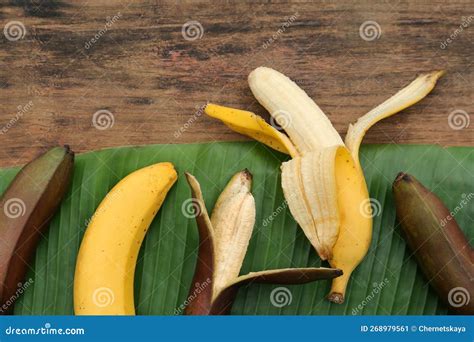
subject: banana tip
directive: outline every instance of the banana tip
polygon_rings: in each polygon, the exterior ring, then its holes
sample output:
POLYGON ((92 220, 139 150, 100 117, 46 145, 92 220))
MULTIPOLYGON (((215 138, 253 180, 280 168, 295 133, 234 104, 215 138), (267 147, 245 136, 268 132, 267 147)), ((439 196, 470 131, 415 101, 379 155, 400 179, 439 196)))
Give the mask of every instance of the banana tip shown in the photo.
POLYGON ((433 73, 435 75, 436 79, 437 79, 443 76, 446 72, 445 70, 438 70, 433 73))
POLYGON ((394 181, 393 185, 395 185, 400 182, 404 181, 405 182, 411 182, 413 181, 413 177, 410 175, 404 172, 399 172, 396 177, 394 181))
POLYGON ((246 168, 242 171, 242 172, 245 177, 250 180, 252 180, 253 176, 251 172, 246 168))
POLYGON ((73 155, 74 155, 74 152, 71 150, 70 145, 66 144, 63 147, 66 153, 66 154, 73 155))

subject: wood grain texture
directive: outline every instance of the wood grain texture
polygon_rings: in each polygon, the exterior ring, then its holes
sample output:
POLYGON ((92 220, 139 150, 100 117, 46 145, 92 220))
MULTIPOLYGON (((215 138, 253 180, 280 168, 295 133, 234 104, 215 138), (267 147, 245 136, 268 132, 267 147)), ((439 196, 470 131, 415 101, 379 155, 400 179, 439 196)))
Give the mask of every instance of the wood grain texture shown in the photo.
POLYGON ((69 1, 14 0, 1 2, 0 23, 3 29, 12 21, 20 21, 25 27, 25 37, 16 41, 9 40, 5 34, 0 36, 0 144, 0 167, 25 163, 45 148, 57 144, 68 144, 77 152, 122 145, 161 143, 179 143, 220 140, 241 140, 245 138, 228 130, 224 125, 200 114, 199 107, 208 101, 254 111, 269 118, 252 96, 246 81, 247 74, 256 66, 265 65, 280 70, 300 84, 328 115, 340 133, 345 134, 348 124, 393 94, 420 73, 437 69, 446 69, 447 73, 432 93, 420 103, 398 115, 376 125, 368 134, 365 143, 418 143, 474 146, 474 122, 461 130, 453 130, 448 123, 448 115, 456 110, 466 119, 472 119, 474 112, 473 68, 474 32, 473 1, 351 2, 233 3, 130 1, 69 1), (114 124, 109 129, 97 130, 91 121, 97 110, 108 110, 113 114, 114 124), (379 38, 368 42, 360 37, 359 28, 368 20, 376 21, 381 31, 379 38), (182 25, 192 20, 202 24, 202 37, 191 41, 183 38, 182 25), (451 36, 455 36, 445 48, 439 46, 451 36), (97 42, 90 42, 97 35, 97 42))

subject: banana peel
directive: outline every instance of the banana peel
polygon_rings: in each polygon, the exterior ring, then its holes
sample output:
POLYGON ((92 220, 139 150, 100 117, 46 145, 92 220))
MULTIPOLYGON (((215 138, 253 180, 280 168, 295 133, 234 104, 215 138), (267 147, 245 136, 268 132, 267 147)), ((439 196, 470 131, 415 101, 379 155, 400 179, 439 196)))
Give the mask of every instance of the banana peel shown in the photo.
MULTIPOLYGON (((443 75, 443 71, 437 71, 419 76, 411 83, 396 94, 357 120, 355 124, 350 125, 344 143, 327 117, 311 98, 294 82, 284 75, 275 70, 260 66, 249 74, 249 85, 255 97, 260 103, 285 130, 289 135, 269 133, 272 129, 262 129, 258 136, 272 136, 273 142, 267 146, 290 155, 292 159, 282 164, 282 186, 290 211, 321 258, 329 261, 331 267, 342 269, 344 274, 340 277, 334 279, 328 299, 336 303, 342 303, 351 274, 365 256, 370 246, 372 235, 372 220, 368 190, 358 156, 361 142, 367 130, 377 122, 398 112, 416 103, 426 96, 434 87, 438 79, 443 75), (293 152, 289 153, 280 148, 275 148, 274 140, 278 140, 280 145, 293 152)), ((210 116, 221 120, 231 128, 238 126, 237 132, 252 137, 256 135, 255 114, 230 118, 230 114, 239 110, 208 104, 204 112, 210 116)), ((258 140, 266 145, 266 138, 258 140)))
POLYGON ((421 100, 432 91, 437 81, 445 72, 441 70, 425 74, 419 76, 407 86, 385 101, 358 119, 355 124, 350 124, 347 133, 345 140, 346 147, 350 150, 355 161, 359 164, 359 148, 366 132, 375 124, 379 121, 395 114, 413 105, 421 100))
POLYGON ((177 179, 177 174, 172 163, 162 162, 142 168, 131 173, 114 186, 102 201, 93 216, 83 237, 77 258, 74 280, 74 311, 76 315, 135 315, 134 290, 134 274, 139 251, 143 240, 150 225, 165 199, 167 194, 177 179))
POLYGON ((193 175, 186 173, 186 177, 191 189, 200 242, 196 267, 192 285, 189 292, 188 304, 185 310, 185 315, 223 315, 229 313, 239 288, 245 284, 256 283, 301 284, 322 279, 331 279, 342 274, 341 270, 329 268, 292 268, 269 270, 254 272, 241 276, 239 274, 253 229, 255 221, 255 204, 251 191, 252 176, 249 171, 245 170, 234 175, 218 199, 210 217, 207 211, 199 182, 193 175))

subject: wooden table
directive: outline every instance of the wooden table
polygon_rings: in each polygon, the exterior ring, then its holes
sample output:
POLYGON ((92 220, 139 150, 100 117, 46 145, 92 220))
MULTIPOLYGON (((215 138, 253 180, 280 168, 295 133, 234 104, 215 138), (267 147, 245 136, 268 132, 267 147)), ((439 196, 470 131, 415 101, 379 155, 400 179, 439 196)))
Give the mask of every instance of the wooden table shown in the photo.
POLYGON ((198 108, 208 101, 250 110, 268 117, 252 96, 246 81, 249 71, 260 65, 269 66, 285 73, 303 87, 328 115, 339 132, 344 135, 348 124, 393 94, 420 73, 443 68, 448 72, 429 97, 395 117, 389 118, 372 129, 364 142, 373 143, 414 143, 474 146, 474 121, 467 126, 467 120, 474 119, 474 74, 472 66, 474 53, 474 1, 421 1, 377 3, 345 1, 317 3, 243 3, 235 4, 196 2, 112 1, 45 1, 37 0, 11 1, 1 0, 0 25, 9 31, 0 36, 0 89, 0 167, 25 163, 45 148, 57 144, 69 144, 77 152, 122 145, 245 139, 220 123, 202 115, 198 108), (464 121, 460 129, 451 129, 448 118, 451 113, 464 121))

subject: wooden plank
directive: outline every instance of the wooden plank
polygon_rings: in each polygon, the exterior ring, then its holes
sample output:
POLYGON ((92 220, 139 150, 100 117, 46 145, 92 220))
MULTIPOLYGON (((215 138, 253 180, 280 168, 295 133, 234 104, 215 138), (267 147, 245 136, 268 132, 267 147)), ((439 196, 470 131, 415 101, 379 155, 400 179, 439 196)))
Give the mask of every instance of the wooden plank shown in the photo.
POLYGON ((107 147, 134 144, 169 143, 246 139, 228 130, 223 124, 200 115, 198 107, 209 101, 254 111, 269 118, 252 96, 246 81, 247 74, 256 66, 265 65, 280 70, 298 82, 328 115, 340 133, 344 134, 349 123, 390 96, 421 72, 446 68, 447 74, 428 98, 397 116, 380 123, 369 132, 365 143, 414 143, 474 146, 473 123, 463 129, 453 130, 448 123, 448 115, 454 111, 465 119, 473 118, 474 104, 472 58, 474 51, 474 17, 468 17, 473 1, 417 1, 377 4, 366 2, 247 3, 124 1, 25 1, 10 1, 0 8, 0 21, 2 28, 12 21, 19 21, 25 26, 25 37, 16 41, 9 41, 4 34, 0 36, 0 144, 0 167, 25 163, 47 146, 66 143, 79 152, 107 147), (92 123, 93 114, 100 110, 109 110, 115 122, 110 129, 97 130, 92 123), (380 27, 381 36, 371 41, 362 39, 358 29, 366 21, 375 21, 380 27), (183 39, 182 26, 193 19, 203 25, 202 37, 195 40, 183 39), (440 47, 451 35, 455 38, 444 48, 440 47))

